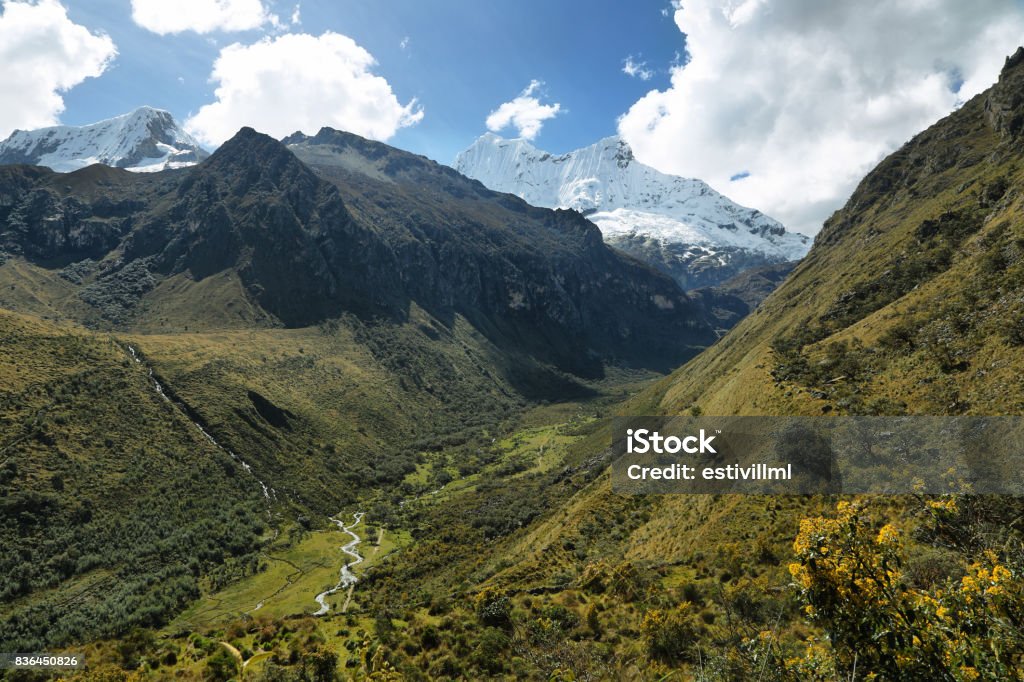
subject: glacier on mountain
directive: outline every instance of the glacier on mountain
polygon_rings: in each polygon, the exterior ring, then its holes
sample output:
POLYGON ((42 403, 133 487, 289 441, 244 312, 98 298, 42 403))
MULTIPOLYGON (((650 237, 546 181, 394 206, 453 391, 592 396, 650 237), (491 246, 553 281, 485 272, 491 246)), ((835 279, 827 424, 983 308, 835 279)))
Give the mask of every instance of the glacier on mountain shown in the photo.
POLYGON ((810 238, 786 231, 782 224, 759 211, 736 204, 700 180, 668 175, 636 161, 627 143, 614 135, 592 145, 560 156, 541 151, 524 139, 506 139, 488 132, 455 158, 455 169, 494 190, 512 193, 535 205, 553 208, 572 208, 582 212, 601 229, 606 241, 673 275, 685 289, 716 284, 750 267, 801 259, 810 247, 810 238))
POLYGON ((196 139, 181 129, 169 112, 149 107, 140 107, 132 112, 84 126, 54 126, 28 131, 17 130, 0 144, 0 164, 28 164, 46 166, 57 172, 69 172, 97 163, 139 172, 149 172, 192 165, 209 156, 196 139))

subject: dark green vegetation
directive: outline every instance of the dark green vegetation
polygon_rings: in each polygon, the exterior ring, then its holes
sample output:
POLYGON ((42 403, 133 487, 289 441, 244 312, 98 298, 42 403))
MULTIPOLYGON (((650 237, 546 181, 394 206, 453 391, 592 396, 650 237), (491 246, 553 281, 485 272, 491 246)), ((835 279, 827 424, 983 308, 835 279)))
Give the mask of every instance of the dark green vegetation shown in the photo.
POLYGON ((2 444, 0 448, 0 601, 3 605, 0 627, 5 647, 25 651, 122 634, 131 626, 157 626, 198 596, 201 581, 225 582, 251 571, 252 554, 269 530, 259 488, 227 455, 215 448, 173 408, 154 392, 147 378, 114 340, 72 330, 58 330, 8 313, 0 314, 2 444))
MULTIPOLYGON (((59 592, 109 576, 143 576, 145 607, 90 625, 92 671, 84 675, 240 679, 238 655, 262 679, 821 679, 1013 679, 1023 669, 1024 573, 1019 500, 964 497, 840 500, 824 497, 616 496, 608 479, 609 413, 830 414, 840 413, 1017 414, 1024 405, 1021 299, 1024 258, 1024 49, 1009 60, 998 85, 919 135, 879 165, 827 224, 809 256, 747 319, 671 376, 642 387, 609 360, 641 366, 641 350, 665 362, 670 334, 710 330, 682 313, 696 305, 660 278, 605 249, 576 215, 534 210, 413 157, 333 131, 288 140, 315 173, 276 143, 246 131, 199 169, 135 180, 105 170, 59 177, 17 168, 5 183, 6 249, 16 255, 0 268, 0 294, 8 307, 120 327, 117 338, 139 345, 147 365, 132 364, 121 345, 100 334, 11 315, 6 318, 17 360, 2 366, 4 408, 5 498, 23 500, 4 530, 5 552, 24 533, 35 540, 27 588, 4 602, 5 611, 39 619, 51 597, 90 619, 90 599, 59 592), (49 587, 67 564, 34 519, 54 513, 70 529, 78 500, 92 499, 95 537, 116 537, 121 519, 146 519, 161 483, 168 487, 154 550, 137 556, 124 548, 49 587), (42 233, 21 227, 52 213, 11 208, 43 187, 57 197, 116 196, 117 184, 130 182, 147 207, 119 233, 103 217, 42 233), (311 619, 313 594, 334 585, 341 555, 315 560, 331 542, 325 513, 365 511, 359 580, 351 596, 335 594, 329 615, 311 619), (162 449, 203 454, 187 468, 151 464, 128 491, 111 484, 137 448, 162 449), (209 528, 223 555, 184 557, 177 537, 214 519, 239 519, 228 530, 209 528), (97 378, 83 399, 31 386, 80 371, 97 378), (92 493, 58 467, 62 450, 93 465, 103 483, 92 493), (195 494, 184 479, 193 474, 211 498, 206 516, 175 512, 195 494), (616 298, 648 303, 626 321, 597 315, 616 298), (253 466, 253 477, 200 435, 186 414, 253 466), (147 382, 148 364, 180 404, 164 403, 147 382), (660 337, 639 321, 652 307, 669 318, 660 337), (257 477, 277 489, 269 524, 257 477), (28 439, 36 424, 66 413, 67 421, 28 439), (274 271, 258 252, 269 249, 291 269, 274 271), (166 578, 141 562, 163 551, 166 578), (57 241, 77 251, 62 260, 49 251, 57 241), (608 267, 615 291, 595 286, 608 267)), ((50 636, 37 619, 17 636, 50 636)))

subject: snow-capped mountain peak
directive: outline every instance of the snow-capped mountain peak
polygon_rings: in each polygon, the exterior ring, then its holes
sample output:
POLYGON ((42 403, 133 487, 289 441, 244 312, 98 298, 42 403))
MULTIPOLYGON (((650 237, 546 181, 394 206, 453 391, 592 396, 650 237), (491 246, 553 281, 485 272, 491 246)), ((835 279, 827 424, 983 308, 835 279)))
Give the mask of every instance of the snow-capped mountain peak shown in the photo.
POLYGON ((717 283, 750 266, 800 259, 810 247, 810 238, 787 232, 779 222, 756 210, 740 206, 699 180, 665 174, 636 160, 629 145, 618 136, 607 137, 586 147, 559 156, 540 150, 524 139, 507 139, 487 132, 456 157, 454 168, 495 190, 512 193, 535 205, 554 208, 571 208, 581 211, 603 230, 606 240, 671 273, 687 288, 717 283))
POLYGON ((0 144, 0 164, 27 164, 47 166, 58 172, 67 172, 97 163, 137 171, 153 171, 196 164, 209 155, 193 137, 180 128, 169 112, 145 106, 131 112, 84 126, 53 126, 30 131, 17 130, 0 144))

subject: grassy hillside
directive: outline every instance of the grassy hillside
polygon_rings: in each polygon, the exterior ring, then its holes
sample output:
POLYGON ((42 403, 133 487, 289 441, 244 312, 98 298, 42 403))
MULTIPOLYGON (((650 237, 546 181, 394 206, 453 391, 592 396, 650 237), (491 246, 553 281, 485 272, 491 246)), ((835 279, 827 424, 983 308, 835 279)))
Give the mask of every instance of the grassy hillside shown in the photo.
POLYGON ((300 509, 332 514, 369 486, 397 485, 416 465, 416 453, 434 439, 455 438, 468 431, 492 428, 518 409, 522 400, 497 373, 501 369, 491 350, 466 324, 457 324, 451 332, 436 330, 428 316, 415 313, 414 324, 370 326, 351 318, 321 328, 140 336, 130 336, 161 379, 193 410, 195 417, 226 446, 243 455, 261 477, 276 488, 281 502, 291 501, 300 509))
POLYGON ((252 552, 271 531, 259 486, 224 453, 210 444, 179 411, 156 394, 148 377, 116 340, 0 311, 0 537, 0 600, 3 604, 0 629, 5 648, 29 651, 94 637, 121 634, 133 626, 154 626, 198 596, 201 576, 211 582, 227 581, 248 571, 252 552))
POLYGON ((7 312, 0 315, 2 333, 0 434, 3 474, 5 581, 0 597, 10 606, 0 630, 6 643, 51 644, 122 633, 131 625, 157 625, 207 590, 256 570, 255 551, 284 529, 284 521, 299 519, 307 530, 324 526, 327 517, 378 489, 398 487, 428 452, 495 432, 526 403, 503 373, 518 372, 517 383, 532 382, 539 390, 591 390, 538 365, 534 376, 521 375, 528 363, 511 364, 462 320, 445 329, 422 312, 414 311, 409 325, 367 324, 350 317, 316 328, 293 330, 226 330, 214 333, 112 336, 7 312), (49 623, 54 600, 70 604, 49 623), (89 594, 102 587, 104 598, 91 605, 89 594), (152 581, 181 579, 181 589, 152 581), (139 578, 125 581, 126 571, 136 571, 139 578), (157 380, 170 401, 154 389, 157 380), (265 501, 260 482, 271 490, 265 501), (213 444, 195 424, 216 438, 213 444))
MULTIPOLYGON (((414 499, 452 481, 438 502, 476 490, 482 468, 539 482, 556 476, 565 437, 552 434, 547 421, 534 418, 528 436, 507 440, 527 402, 516 388, 531 385, 538 393, 567 391, 609 402, 624 395, 617 386, 645 380, 650 375, 621 373, 602 384, 585 385, 567 375, 522 359, 512 362, 461 319, 446 328, 422 311, 413 310, 409 324, 367 323, 350 316, 315 328, 230 330, 198 333, 109 335, 6 311, 0 317, 4 353, 0 359, 3 529, 5 578, 0 636, 8 648, 39 649, 126 635, 134 628, 155 629, 180 615, 181 628, 201 629, 243 616, 263 600, 265 617, 285 617, 314 611, 313 595, 330 586, 342 559, 326 517, 363 506, 373 528, 389 527, 384 546, 419 547, 414 525, 402 522, 401 499, 414 499), (549 451, 534 463, 534 447, 549 451)), ((550 502, 542 497, 525 507, 510 484, 503 507, 473 533, 492 542, 534 519, 550 502)))

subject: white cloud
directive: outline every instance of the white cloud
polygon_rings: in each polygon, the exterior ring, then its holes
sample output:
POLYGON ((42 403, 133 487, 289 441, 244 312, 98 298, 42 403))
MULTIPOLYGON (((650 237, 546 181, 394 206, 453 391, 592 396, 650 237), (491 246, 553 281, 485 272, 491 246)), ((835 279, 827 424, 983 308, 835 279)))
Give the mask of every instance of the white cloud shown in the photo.
POLYGON ((622 72, 631 77, 636 77, 643 81, 649 80, 654 76, 654 72, 647 67, 647 63, 643 61, 636 61, 633 56, 629 56, 624 61, 622 72))
POLYGON ((661 9, 661 15, 667 18, 673 16, 674 12, 682 8, 682 0, 671 0, 669 6, 661 9))
POLYGON ((297 3, 294 8, 290 18, 291 25, 296 26, 301 24, 301 6, 297 3))
POLYGON ((30 129, 56 124, 65 106, 61 94, 88 78, 101 75, 118 52, 109 36, 94 33, 70 20, 64 7, 56 0, 41 0, 37 2, 7 1, 0 6, 0 93, 0 139, 6 138, 15 128, 30 129))
POLYGON ((649 92, 619 120, 619 129, 641 160, 664 171, 704 179, 738 201, 762 209, 797 230, 813 235, 831 212, 840 207, 866 172, 903 142, 994 82, 1004 59, 1024 38, 1024 10, 1013 0, 940 0, 833 2, 814 0, 689 0, 675 12, 675 22, 685 34, 690 61, 673 69, 670 89, 649 92), (729 179, 744 171, 750 175, 730 184, 729 179))
POLYGON ((400 49, 404 51, 408 48, 410 41, 409 36, 404 36, 406 37, 403 37, 399 44, 400 49))
POLYGON ((378 140, 387 140, 400 128, 418 123, 424 115, 414 99, 402 106, 387 80, 372 73, 375 61, 370 53, 346 36, 327 31, 319 37, 306 34, 289 34, 263 39, 251 45, 234 44, 223 48, 214 64, 211 80, 217 83, 214 102, 203 106, 186 123, 186 129, 206 144, 216 146, 232 136, 244 125, 279 138, 299 130, 311 135, 326 125, 378 140))
POLYGON ((516 129, 519 136, 528 140, 534 139, 540 131, 545 121, 557 115, 561 109, 560 104, 542 104, 535 94, 543 85, 541 81, 534 80, 512 101, 506 102, 490 113, 486 120, 486 125, 489 130, 497 133, 508 127, 512 127, 516 129))
POLYGON ((202 34, 217 31, 240 31, 256 29, 268 23, 277 29, 281 23, 277 16, 268 12, 261 0, 131 0, 132 18, 137 25, 161 35, 192 31, 202 34))

